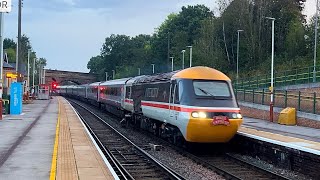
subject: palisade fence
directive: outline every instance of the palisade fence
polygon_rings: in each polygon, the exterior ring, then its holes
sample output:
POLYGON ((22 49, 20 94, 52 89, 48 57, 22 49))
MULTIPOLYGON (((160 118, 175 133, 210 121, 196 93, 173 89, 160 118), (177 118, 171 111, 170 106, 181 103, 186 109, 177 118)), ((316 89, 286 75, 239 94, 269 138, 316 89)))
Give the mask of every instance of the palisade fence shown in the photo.
MULTIPOLYGON (((316 114, 320 114, 320 93, 314 92, 313 93, 301 91, 279 90, 275 90, 274 93, 274 107, 278 107, 282 108, 291 107, 296 108, 297 111, 299 111, 316 114)), ((235 89, 236 94, 238 101, 250 102, 253 103, 265 105, 270 105, 270 91, 265 89, 256 90, 254 89, 247 90, 245 89, 235 89)))
MULTIPOLYGON (((310 67, 309 67, 298 69, 287 71, 279 72, 275 72, 274 75, 274 87, 278 87, 292 85, 311 83, 313 82, 313 77, 315 73, 316 77, 316 82, 320 82, 320 66, 316 66, 316 71, 314 74, 313 70, 313 66, 312 66, 310 67)), ((267 75, 256 76, 251 78, 247 78, 239 79, 238 82, 234 79, 233 82, 233 87, 236 89, 248 89, 246 90, 252 89, 250 90, 255 89, 266 88, 270 87, 271 75, 269 74, 265 74, 267 75)))

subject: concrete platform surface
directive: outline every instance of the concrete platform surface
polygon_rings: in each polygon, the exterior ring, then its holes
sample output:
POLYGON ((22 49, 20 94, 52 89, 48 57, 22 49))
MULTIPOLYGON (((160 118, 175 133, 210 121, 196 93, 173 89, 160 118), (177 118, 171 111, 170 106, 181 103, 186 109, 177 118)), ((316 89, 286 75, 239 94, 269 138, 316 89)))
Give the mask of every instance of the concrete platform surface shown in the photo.
POLYGON ((320 155, 320 133, 319 129, 315 129, 306 127, 296 126, 281 125, 279 124, 273 123, 263 120, 244 117, 244 122, 242 126, 239 130, 238 133, 249 137, 254 138, 273 143, 300 150, 320 155))
POLYGON ((48 179, 50 172, 55 132, 58 114, 58 103, 56 99, 50 100, 36 100, 31 104, 23 105, 23 114, 14 116, 10 115, 5 116, 1 122, 0 120, 0 179, 48 179))
POLYGON ((62 97, 58 97, 60 102, 59 135, 58 147, 57 162, 57 166, 55 180, 76 179, 105 179, 109 180, 114 179, 119 179, 109 163, 100 154, 90 136, 84 125, 79 118, 70 104, 62 97))
POLYGON ((310 128, 306 127, 298 126, 293 126, 283 125, 275 123, 272 123, 268 121, 257 119, 244 117, 244 121, 243 126, 259 130, 261 130, 273 133, 289 136, 317 142, 320 142, 320 133, 319 129, 310 128))

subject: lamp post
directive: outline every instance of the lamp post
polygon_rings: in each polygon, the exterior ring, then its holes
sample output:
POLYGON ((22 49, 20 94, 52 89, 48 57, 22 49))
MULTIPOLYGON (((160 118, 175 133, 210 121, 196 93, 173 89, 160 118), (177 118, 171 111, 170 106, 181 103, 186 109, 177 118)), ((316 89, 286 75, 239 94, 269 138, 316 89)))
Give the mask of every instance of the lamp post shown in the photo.
MULTIPOLYGON (((4 22, 3 24, 4 19, 3 16, 4 16, 2 12, 0 14, 0 27, 1 25, 0 30, 0 89, 1 87, 0 92, 0 99, 2 99, 3 89, 3 56, 4 58, 3 53, 3 26, 4 22)), ((1 118, 2 120, 2 115, 1 118)))
POLYGON ((173 72, 174 68, 174 57, 170 57, 171 61, 171 69, 173 72))
POLYGON ((274 96, 273 91, 274 93, 273 85, 274 81, 273 77, 274 79, 274 71, 273 73, 274 69, 274 26, 275 18, 267 17, 265 18, 268 19, 272 21, 272 46, 271 63, 271 79, 270 90, 271 94, 270 99, 271 97, 270 102, 270 121, 273 122, 273 104, 274 96))
POLYGON ((107 82, 108 80, 108 72, 105 72, 106 76, 105 80, 106 79, 107 82))
POLYGON ((155 64, 151 64, 152 66, 152 72, 154 75, 155 71, 155 64))
POLYGON ((315 24, 315 36, 314 51, 314 60, 313 75, 313 81, 315 84, 316 80, 316 65, 317 49, 317 45, 318 29, 318 10, 319 6, 318 6, 319 4, 318 3, 319 1, 317 0, 316 5, 316 9, 315 24))
POLYGON ((21 64, 20 66, 18 65, 22 63, 23 58, 22 57, 21 50, 22 52, 21 33, 21 26, 22 16, 22 0, 19 0, 18 3, 18 33, 17 50, 16 48, 17 54, 16 52, 17 56, 16 61, 17 61, 16 65, 18 77, 17 81, 19 82, 23 82, 23 77, 21 77, 22 72, 22 68, 21 64))
POLYGON ((186 47, 190 48, 190 67, 192 67, 192 46, 188 46, 186 47))
POLYGON ((115 70, 112 70, 113 74, 113 80, 115 77, 115 70))
POLYGON ((138 68, 138 73, 139 77, 141 74, 141 70, 142 69, 138 68))
POLYGON ((39 71, 38 76, 39 74, 39 80, 38 84, 40 85, 42 80, 41 81, 42 77, 42 65, 40 61, 39 63, 39 71))
POLYGON ((238 35, 237 42, 237 78, 236 76, 237 82, 237 86, 238 86, 239 72, 239 52, 240 38, 240 32, 244 31, 242 30, 237 30, 238 35))
POLYGON ((34 58, 33 63, 33 90, 35 87, 35 64, 36 58, 34 58))
POLYGON ((184 69, 185 63, 184 65, 185 61, 185 51, 187 50, 183 50, 181 51, 183 55, 182 60, 182 69, 184 69))
POLYGON ((45 78, 46 74, 46 68, 45 70, 43 66, 43 84, 46 84, 45 78))
POLYGON ((28 49, 28 60, 27 64, 28 62, 27 67, 27 92, 29 92, 30 78, 30 64, 29 66, 30 62, 30 57, 31 49, 28 49))

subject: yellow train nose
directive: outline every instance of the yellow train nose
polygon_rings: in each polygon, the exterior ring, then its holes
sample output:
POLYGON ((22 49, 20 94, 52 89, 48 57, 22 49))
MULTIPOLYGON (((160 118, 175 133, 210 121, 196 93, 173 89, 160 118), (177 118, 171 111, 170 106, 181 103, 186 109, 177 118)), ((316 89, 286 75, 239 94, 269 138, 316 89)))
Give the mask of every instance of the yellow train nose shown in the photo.
POLYGON ((186 140, 190 142, 214 143, 228 142, 237 132, 238 128, 239 128, 243 121, 242 119, 229 119, 229 123, 223 124, 217 124, 213 123, 213 119, 207 118, 195 118, 191 116, 189 122, 187 126, 186 136, 186 140))

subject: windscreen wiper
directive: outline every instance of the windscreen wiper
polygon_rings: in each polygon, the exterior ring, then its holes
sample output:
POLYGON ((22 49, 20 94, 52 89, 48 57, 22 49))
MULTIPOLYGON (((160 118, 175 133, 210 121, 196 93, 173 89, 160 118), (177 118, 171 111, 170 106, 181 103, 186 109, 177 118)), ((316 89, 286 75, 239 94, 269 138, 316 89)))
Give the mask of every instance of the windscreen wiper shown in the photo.
POLYGON ((210 95, 212 97, 216 97, 214 95, 206 91, 201 88, 197 87, 200 91, 207 95, 210 95))

